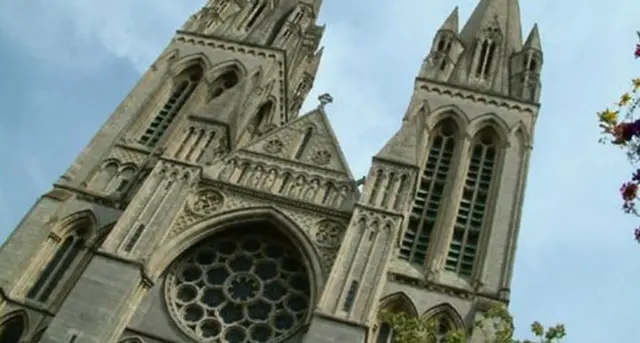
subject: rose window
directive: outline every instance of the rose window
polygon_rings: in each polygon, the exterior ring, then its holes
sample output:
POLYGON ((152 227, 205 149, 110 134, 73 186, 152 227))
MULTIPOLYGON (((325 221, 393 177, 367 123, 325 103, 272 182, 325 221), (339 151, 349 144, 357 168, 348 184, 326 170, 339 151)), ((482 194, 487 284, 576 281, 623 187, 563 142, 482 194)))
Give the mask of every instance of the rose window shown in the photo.
POLYGON ((307 271, 295 247, 270 230, 243 232, 227 233, 215 237, 187 251, 172 265, 165 283, 167 302, 172 316, 182 330, 190 336, 200 341, 239 343, 268 342, 280 342, 291 336, 301 325, 310 311, 310 283, 307 271))

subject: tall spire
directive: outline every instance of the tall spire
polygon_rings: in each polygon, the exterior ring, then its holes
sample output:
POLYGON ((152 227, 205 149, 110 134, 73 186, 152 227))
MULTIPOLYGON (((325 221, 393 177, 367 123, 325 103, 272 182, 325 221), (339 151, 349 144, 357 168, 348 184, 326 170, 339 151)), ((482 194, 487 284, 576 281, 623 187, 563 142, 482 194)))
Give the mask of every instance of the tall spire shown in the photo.
POLYGON ((473 43, 478 34, 485 28, 495 26, 499 28, 503 36, 504 42, 508 47, 507 53, 512 53, 520 48, 522 44, 522 27, 520 17, 519 0, 480 0, 480 1, 462 30, 461 34, 461 38, 464 44, 473 43))
POLYGON ((445 30, 450 31, 456 34, 458 33, 459 27, 459 9, 457 5, 445 21, 441 27, 440 30, 445 30))
POLYGON ((524 44, 523 50, 524 49, 531 49, 535 50, 540 51, 542 50, 541 45, 538 26, 539 25, 535 24, 534 25, 529 34, 524 44))
POLYGON ((485 71, 491 75, 484 80, 474 80, 489 90, 508 95, 509 61, 511 55, 519 51, 522 47, 522 31, 519 4, 519 0, 480 0, 460 34, 461 41, 465 48, 465 52, 454 74, 458 82, 465 83, 469 82, 473 83, 474 73, 480 64, 486 63, 487 57, 481 56, 478 46, 482 44, 482 39, 488 39, 495 43, 495 54, 491 53, 490 70, 485 71))

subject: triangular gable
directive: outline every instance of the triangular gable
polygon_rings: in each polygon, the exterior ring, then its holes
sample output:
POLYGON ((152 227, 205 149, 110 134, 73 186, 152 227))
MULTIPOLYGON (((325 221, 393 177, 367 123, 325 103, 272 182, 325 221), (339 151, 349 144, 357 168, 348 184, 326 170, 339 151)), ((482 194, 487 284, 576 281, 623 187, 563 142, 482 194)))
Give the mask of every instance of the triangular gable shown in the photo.
POLYGON ((326 115, 320 107, 309 112, 263 136, 241 149, 275 156, 319 168, 327 169, 343 174, 351 180, 354 179, 334 132, 326 115), (310 132, 309 138, 305 140, 305 136, 310 132))
POLYGON ((424 129, 424 122, 423 113, 419 112, 403 122, 403 124, 395 134, 383 147, 375 157, 386 160, 397 162, 408 165, 419 167, 422 132, 424 129))

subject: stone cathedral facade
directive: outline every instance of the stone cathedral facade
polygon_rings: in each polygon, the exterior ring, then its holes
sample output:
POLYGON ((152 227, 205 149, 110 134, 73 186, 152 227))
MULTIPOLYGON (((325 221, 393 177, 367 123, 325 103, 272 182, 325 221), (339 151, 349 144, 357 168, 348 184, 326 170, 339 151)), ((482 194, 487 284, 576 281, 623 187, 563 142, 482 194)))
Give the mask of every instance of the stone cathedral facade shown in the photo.
POLYGON ((458 327, 471 331, 473 342, 482 342, 481 334, 470 329, 491 305, 508 302, 532 139, 539 106, 542 54, 536 26, 523 41, 518 0, 481 0, 464 26, 459 28, 457 9, 443 22, 419 71, 401 127, 374 158, 365 181, 354 179, 325 113, 330 95, 321 96, 321 105, 308 113, 299 113, 316 77, 323 50, 319 46, 325 28, 317 23, 321 0, 212 0, 191 16, 53 188, 36 202, 0 250, 0 343, 172 343, 211 342, 248 343, 393 343, 393 330, 376 315, 382 308, 437 319, 442 332, 458 327))

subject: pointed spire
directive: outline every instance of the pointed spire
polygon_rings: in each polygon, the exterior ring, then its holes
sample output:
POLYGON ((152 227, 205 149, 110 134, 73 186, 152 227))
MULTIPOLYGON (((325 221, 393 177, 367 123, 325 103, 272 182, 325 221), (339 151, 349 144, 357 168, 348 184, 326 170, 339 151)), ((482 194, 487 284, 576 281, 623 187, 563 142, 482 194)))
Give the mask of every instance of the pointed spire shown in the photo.
POLYGON ((535 50, 542 51, 539 33, 539 31, 537 23, 536 23, 531 30, 525 42, 523 49, 531 49, 535 50))
POLYGON ((462 30, 461 35, 462 41, 468 46, 473 43, 479 33, 488 26, 493 26, 499 29, 504 39, 503 43, 506 45, 507 53, 511 53, 520 49, 522 45, 522 34, 519 4, 519 0, 481 0, 462 30))
POLYGON ((459 37, 465 49, 452 74, 455 82, 459 82, 468 86, 477 87, 483 91, 490 90, 499 94, 509 95, 510 67, 510 56, 522 49, 522 33, 519 4, 519 0, 480 0, 469 19, 461 31, 459 37), (490 39, 494 46, 496 54, 492 54, 490 71, 484 71, 485 75, 480 79, 476 77, 478 73, 477 63, 481 63, 486 56, 480 57, 478 52, 479 46, 479 39, 490 39), (487 80, 491 82, 481 82, 481 79, 487 80))
POLYGON ((440 31, 451 31, 457 34, 459 30, 459 9, 457 5, 440 28, 440 31))

